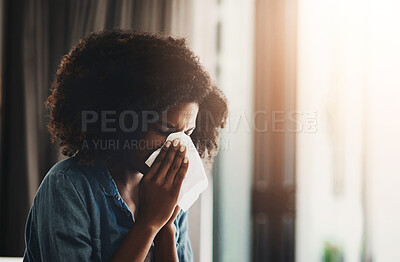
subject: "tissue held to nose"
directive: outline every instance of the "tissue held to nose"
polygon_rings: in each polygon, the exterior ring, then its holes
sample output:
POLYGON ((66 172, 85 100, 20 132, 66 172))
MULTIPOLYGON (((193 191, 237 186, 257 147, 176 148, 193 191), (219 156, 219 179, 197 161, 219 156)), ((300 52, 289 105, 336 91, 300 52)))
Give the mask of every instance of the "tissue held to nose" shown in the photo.
MULTIPOLYGON (((177 204, 183 211, 187 211, 190 207, 197 199, 202 192, 208 187, 208 181, 206 173, 201 159, 195 146, 192 141, 190 137, 183 132, 176 132, 170 134, 166 139, 166 141, 171 141, 177 138, 179 139, 181 144, 185 145, 187 147, 186 156, 189 160, 189 164, 187 172, 182 184, 178 198, 177 204)), ((161 150, 161 147, 151 154, 149 158, 145 161, 146 165, 151 166, 161 150)))

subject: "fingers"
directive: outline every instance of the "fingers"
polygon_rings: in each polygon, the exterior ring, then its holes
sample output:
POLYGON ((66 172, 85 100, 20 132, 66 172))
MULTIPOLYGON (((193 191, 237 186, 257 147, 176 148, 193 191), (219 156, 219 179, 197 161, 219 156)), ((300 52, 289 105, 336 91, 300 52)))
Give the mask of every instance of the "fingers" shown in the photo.
POLYGON ((186 175, 188 169, 189 163, 188 158, 185 156, 179 169, 176 174, 173 182, 172 189, 174 192, 174 193, 178 195, 183 181, 186 175))
POLYGON ((160 166, 163 162, 164 158, 168 151, 170 147, 172 142, 171 141, 167 141, 161 149, 160 153, 159 153, 154 161, 145 177, 148 179, 150 179, 157 174, 157 172, 160 166))
POLYGON ((179 143, 179 139, 173 139, 172 144, 169 149, 165 156, 156 173, 153 177, 153 181, 154 180, 158 183, 159 183, 163 184, 167 173, 175 158, 179 143))
POLYGON ((165 177, 165 181, 164 182, 166 186, 171 187, 172 185, 176 174, 179 169, 184 158, 186 153, 186 147, 184 144, 180 144, 179 149, 176 154, 175 157, 175 158, 168 171, 165 177))

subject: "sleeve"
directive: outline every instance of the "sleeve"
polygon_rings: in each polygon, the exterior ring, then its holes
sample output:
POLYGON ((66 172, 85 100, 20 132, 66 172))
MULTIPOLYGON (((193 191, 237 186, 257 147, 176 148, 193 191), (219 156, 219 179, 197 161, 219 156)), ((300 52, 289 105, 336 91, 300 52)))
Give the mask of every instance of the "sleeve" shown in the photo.
POLYGON ((188 211, 184 212, 183 210, 182 213, 179 219, 178 224, 179 230, 178 245, 177 250, 179 262, 193 262, 194 260, 192 248, 190 239, 189 234, 188 212, 188 211))
POLYGON ((54 262, 61 261, 94 261, 99 260, 97 255, 92 253, 90 226, 90 218, 85 203, 68 175, 63 173, 58 173, 47 177, 40 187, 34 201, 32 216, 27 222, 26 231, 26 261, 50 261, 54 262), (38 258, 34 259, 30 254, 37 254, 38 258), (31 249, 39 247, 36 251, 31 249))
POLYGON ((23 261, 26 262, 30 262, 37 261, 40 256, 38 252, 39 250, 38 246, 38 242, 36 238, 36 234, 34 225, 34 221, 32 221, 34 216, 33 212, 34 212, 33 208, 31 208, 28 215, 27 221, 25 227, 25 245, 26 247, 24 253, 23 261))

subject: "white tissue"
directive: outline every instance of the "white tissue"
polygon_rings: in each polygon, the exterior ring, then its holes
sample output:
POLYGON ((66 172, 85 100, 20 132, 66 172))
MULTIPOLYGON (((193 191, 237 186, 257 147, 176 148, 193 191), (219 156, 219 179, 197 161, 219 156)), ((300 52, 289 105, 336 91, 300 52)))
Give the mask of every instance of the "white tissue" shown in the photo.
MULTIPOLYGON (((197 199, 202 192, 208 187, 208 181, 206 173, 202 162, 198 152, 195 146, 190 137, 182 131, 180 132, 171 133, 167 138, 165 142, 169 140, 171 141, 175 139, 175 138, 179 138, 180 144, 184 144, 187 148, 186 155, 188 157, 189 163, 188 169, 185 177, 182 183, 177 203, 183 211, 187 211, 190 207, 197 199)), ((149 167, 152 165, 155 159, 160 152, 161 148, 159 148, 151 154, 149 158, 145 162, 149 167)))

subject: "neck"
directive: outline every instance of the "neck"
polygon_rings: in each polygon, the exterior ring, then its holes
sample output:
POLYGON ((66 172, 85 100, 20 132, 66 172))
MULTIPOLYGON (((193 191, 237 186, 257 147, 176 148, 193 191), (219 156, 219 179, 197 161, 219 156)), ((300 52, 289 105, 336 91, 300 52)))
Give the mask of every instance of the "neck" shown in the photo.
MULTIPOLYGON (((133 206, 136 206, 139 200, 139 191, 138 189, 140 181, 144 175, 138 171, 133 171, 123 170, 116 168, 111 168, 109 171, 116 184, 116 185, 121 196, 127 204, 131 211, 133 206)), ((136 217, 136 213, 134 216, 136 217)))
POLYGON ((131 170, 123 169, 116 167, 114 167, 109 169, 112 177, 117 184, 122 185, 128 187, 131 185, 136 185, 140 180, 142 178, 143 174, 136 170, 131 170))

